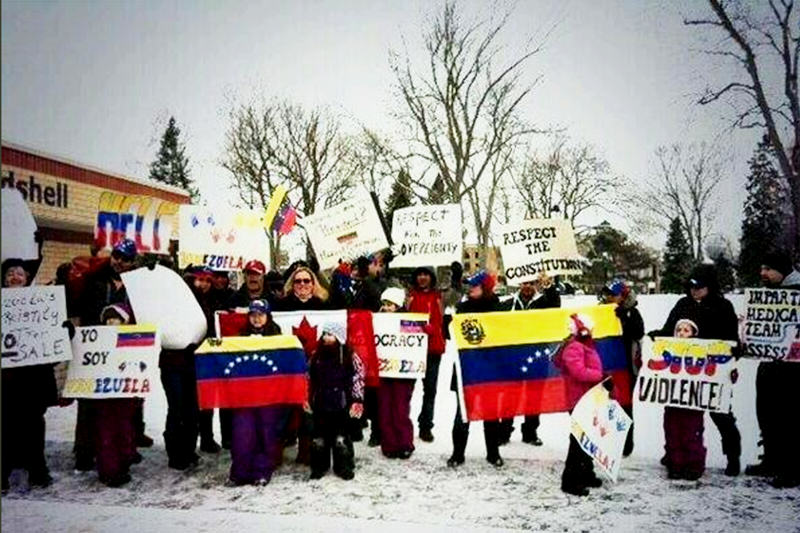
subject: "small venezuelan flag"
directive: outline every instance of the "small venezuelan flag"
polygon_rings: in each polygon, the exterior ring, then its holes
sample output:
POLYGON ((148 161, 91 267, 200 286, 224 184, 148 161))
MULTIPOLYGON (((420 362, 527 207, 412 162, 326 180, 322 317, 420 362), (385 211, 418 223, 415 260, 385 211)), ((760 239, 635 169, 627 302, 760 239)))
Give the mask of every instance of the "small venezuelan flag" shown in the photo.
POLYGON ((294 404, 301 405, 307 400, 306 357, 299 340, 293 335, 227 337, 219 339, 207 339, 196 351, 196 363, 198 400, 200 409, 256 407, 283 404, 294 404))
POLYGON ((295 225, 297 220, 297 214, 296 210, 290 203, 286 189, 280 184, 273 192, 269 205, 267 207, 264 220, 266 226, 272 231, 285 235, 291 232, 295 225))
POLYGON ((469 420, 494 420, 513 416, 568 411, 564 378, 552 361, 567 333, 567 320, 570 315, 577 312, 589 315, 595 322, 593 335, 596 348, 601 357, 604 371, 613 376, 618 401, 623 407, 631 404, 631 379, 622 338, 621 324, 615 314, 613 305, 599 305, 583 308, 563 308, 513 312, 498 312, 479 314, 456 314, 452 320, 458 354, 456 365, 458 373, 461 405, 469 420))
POLYGON ((118 326, 118 332, 116 346, 118 348, 141 347, 149 347, 155 345, 156 337, 155 327, 146 325, 135 325, 133 326, 118 326))

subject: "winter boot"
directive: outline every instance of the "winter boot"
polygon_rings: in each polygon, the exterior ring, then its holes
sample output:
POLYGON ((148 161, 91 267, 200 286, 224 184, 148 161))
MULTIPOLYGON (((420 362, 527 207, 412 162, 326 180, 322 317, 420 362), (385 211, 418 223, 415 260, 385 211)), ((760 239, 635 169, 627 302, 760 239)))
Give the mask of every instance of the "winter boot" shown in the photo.
POLYGON ((340 435, 336 437, 333 449, 333 469, 335 474, 339 477, 345 480, 350 480, 354 478, 354 452, 352 442, 345 436, 340 435))
POLYGON ((755 464, 747 466, 745 470, 745 474, 749 476, 771 477, 776 475, 777 473, 776 469, 766 460, 762 460, 762 462, 755 464))
POLYGON ((447 461, 447 465, 452 468, 455 468, 461 465, 465 462, 465 451, 468 439, 468 425, 466 432, 458 426, 454 426, 452 433, 453 448, 453 452, 451 456, 447 461))
POLYGON ((311 479, 319 479, 325 475, 330 466, 330 452, 325 443, 323 438, 319 437, 310 441, 310 453, 311 479))
POLYGON ((739 475, 740 471, 740 461, 738 456, 730 455, 728 457, 728 462, 724 474, 728 476, 734 477, 739 475))
POLYGON ((631 455, 634 447, 633 432, 633 425, 631 425, 627 435, 623 450, 623 457, 627 457, 631 455))
POLYGON ((486 460, 495 467, 502 467, 504 463, 499 453, 499 446, 500 434, 502 431, 500 422, 492 421, 484 421, 484 436, 487 455, 486 460))
MULTIPOLYGON (((313 462, 311 450, 313 446, 312 441, 309 437, 301 434, 298 438, 298 451, 296 459, 296 463, 299 464, 309 465, 313 462)), ((328 468, 326 465, 326 470, 328 468)))
POLYGON ((426 428, 424 429, 420 429, 419 433, 419 437, 423 442, 427 442, 429 443, 434 441, 434 437, 430 428, 426 428))

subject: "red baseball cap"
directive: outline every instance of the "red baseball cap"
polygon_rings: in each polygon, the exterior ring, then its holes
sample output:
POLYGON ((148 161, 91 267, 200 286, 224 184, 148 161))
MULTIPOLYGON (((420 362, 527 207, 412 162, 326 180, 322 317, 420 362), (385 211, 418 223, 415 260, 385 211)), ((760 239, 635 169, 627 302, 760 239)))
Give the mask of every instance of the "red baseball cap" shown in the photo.
POLYGON ((244 272, 254 272, 263 275, 266 273, 266 267, 261 261, 257 260, 251 260, 247 262, 244 268, 244 272))

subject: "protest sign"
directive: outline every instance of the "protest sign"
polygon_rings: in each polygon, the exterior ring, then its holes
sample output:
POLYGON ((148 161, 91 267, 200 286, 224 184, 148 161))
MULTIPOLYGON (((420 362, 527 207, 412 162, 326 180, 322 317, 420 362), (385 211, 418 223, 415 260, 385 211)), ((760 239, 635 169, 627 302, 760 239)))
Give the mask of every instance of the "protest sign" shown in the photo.
POLYGON ((34 286, 22 288, 3 288, 1 292, 2 296, 2 368, 7 368, 55 363, 72 359, 72 354, 68 332, 62 325, 67 318, 66 313, 64 286, 34 286))
POLYGON ((742 327, 741 338, 744 357, 760 359, 800 362, 800 290, 756 288, 745 289, 746 314, 742 327))
POLYGON ((0 211, 2 231, 2 238, 0 245, 2 260, 13 258, 25 260, 34 260, 38 258, 38 246, 34 238, 34 233, 38 230, 33 216, 21 193, 17 189, 3 188, 0 198, 1 207, 0 211))
POLYGON ((449 266, 452 262, 462 260, 462 239, 461 210, 458 204, 414 206, 395 210, 393 215, 392 236, 394 257, 392 263, 392 267, 416 267, 420 265, 438 266, 443 265, 449 266))
POLYGON ((165 349, 184 349, 191 344, 199 344, 206 335, 207 327, 206 317, 192 291, 177 273, 160 265, 155 265, 152 269, 144 267, 120 274, 130 302, 138 322, 156 325, 158 329, 161 346, 165 349))
POLYGON ((88 398, 97 399, 143 397, 148 395, 158 375, 158 360, 160 349, 160 343, 155 326, 147 325, 123 325, 119 326, 97 326, 77 328, 72 343, 73 358, 69 366, 63 396, 73 398, 88 398))
POLYGON ((500 227, 495 237, 500 246, 506 280, 511 285, 518 285, 523 282, 535 280, 543 272, 549 275, 572 274, 581 274, 582 259, 577 250, 573 229, 569 221, 561 219, 529 219, 500 227))
POLYGON ((424 329, 428 321, 427 315, 418 313, 373 313, 372 320, 375 344, 377 352, 379 376, 383 378, 398 378, 415 379, 424 377, 425 372, 428 340, 428 336, 424 329))
POLYGON ((585 453, 590 456, 600 471, 612 481, 616 482, 621 462, 623 450, 627 435, 632 425, 632 419, 627 415, 618 402, 609 398, 609 394, 601 383, 593 387, 583 395, 574 408, 571 415, 571 432, 585 453))
POLYGON ((145 195, 123 193, 112 191, 105 191, 100 194, 98 202, 97 215, 94 231, 94 245, 99 249, 111 250, 117 243, 126 238, 134 240, 138 253, 170 254, 170 241, 177 237, 176 217, 179 204, 145 195))
POLYGON ((269 242, 264 226, 264 213, 243 209, 212 209, 191 205, 181 205, 179 211, 179 267, 184 268, 190 265, 204 265, 214 270, 233 271, 243 269, 247 261, 254 259, 260 260, 265 264, 269 264, 269 242))
POLYGON ((638 376, 638 398, 640 402, 712 412, 730 412, 732 388, 731 371, 737 366, 732 354, 733 342, 709 339, 656 337, 650 353, 644 353, 645 360, 638 376))
POLYGON ((320 265, 322 269, 336 268, 340 259, 347 261, 354 260, 361 255, 365 255, 388 247, 388 243, 378 214, 370 196, 364 192, 331 208, 318 211, 304 218, 302 222, 320 265))

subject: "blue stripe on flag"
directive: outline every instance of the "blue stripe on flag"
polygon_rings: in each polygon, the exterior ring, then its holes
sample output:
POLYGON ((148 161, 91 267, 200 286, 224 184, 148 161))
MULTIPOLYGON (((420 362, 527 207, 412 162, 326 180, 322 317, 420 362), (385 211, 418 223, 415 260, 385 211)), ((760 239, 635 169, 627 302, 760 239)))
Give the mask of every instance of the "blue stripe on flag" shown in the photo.
POLYGON ((196 355, 197 380, 227 378, 271 376, 306 373, 307 367, 305 354, 302 349, 292 348, 265 351, 261 352, 234 352, 196 355))

